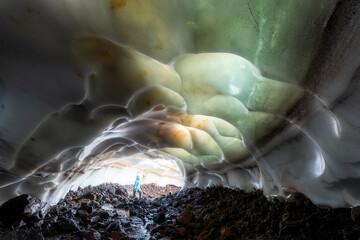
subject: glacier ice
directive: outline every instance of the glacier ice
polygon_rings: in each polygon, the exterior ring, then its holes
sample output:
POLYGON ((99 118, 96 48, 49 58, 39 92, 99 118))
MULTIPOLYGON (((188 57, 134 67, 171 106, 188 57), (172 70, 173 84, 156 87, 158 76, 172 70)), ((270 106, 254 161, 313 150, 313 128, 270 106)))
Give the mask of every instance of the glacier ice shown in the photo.
POLYGON ((360 139, 359 83, 360 73, 360 4, 356 1, 284 1, 280 3, 261 1, 233 0, 224 2, 215 1, 117 0, 102 1, 92 0, 38 0, 29 2, 21 0, 0 2, 0 202, 22 193, 29 193, 53 204, 72 187, 109 181, 101 176, 105 174, 124 181, 129 178, 129 167, 148 168, 154 180, 163 175, 168 182, 181 183, 172 164, 176 163, 186 187, 220 185, 248 190, 261 188, 267 196, 286 196, 284 189, 291 188, 306 194, 315 204, 337 207, 360 205, 360 153, 358 146, 360 139))

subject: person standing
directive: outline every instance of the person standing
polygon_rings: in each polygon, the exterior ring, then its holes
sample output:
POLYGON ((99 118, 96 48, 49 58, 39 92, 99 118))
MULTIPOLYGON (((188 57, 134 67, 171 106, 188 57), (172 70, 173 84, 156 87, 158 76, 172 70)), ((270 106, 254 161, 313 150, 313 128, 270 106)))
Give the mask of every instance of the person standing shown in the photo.
POLYGON ((137 175, 136 180, 134 184, 133 193, 133 198, 137 197, 136 196, 137 191, 139 193, 139 197, 140 199, 142 195, 142 191, 140 187, 140 177, 138 176, 137 175))

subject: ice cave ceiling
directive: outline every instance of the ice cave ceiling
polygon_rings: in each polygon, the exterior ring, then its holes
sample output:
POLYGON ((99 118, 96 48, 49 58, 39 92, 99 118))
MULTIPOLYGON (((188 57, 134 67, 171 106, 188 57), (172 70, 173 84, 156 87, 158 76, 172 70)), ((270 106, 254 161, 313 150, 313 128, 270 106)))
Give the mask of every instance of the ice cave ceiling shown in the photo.
MULTIPOLYGON (((286 196, 287 189, 295 189, 306 194, 315 204, 337 206, 360 206, 360 69, 360 2, 355 0, 296 0, 292 1, 234 0, 145 0, 19 0, 0 2, 0 202, 22 193, 28 193, 53 203, 71 187, 95 176, 90 174, 105 168, 120 170, 132 165, 142 166, 146 162, 164 159, 177 164, 187 187, 220 185, 244 189, 262 188, 267 196, 286 196)), ((167 176, 170 182, 174 168, 158 164, 150 170, 155 174, 167 176)))

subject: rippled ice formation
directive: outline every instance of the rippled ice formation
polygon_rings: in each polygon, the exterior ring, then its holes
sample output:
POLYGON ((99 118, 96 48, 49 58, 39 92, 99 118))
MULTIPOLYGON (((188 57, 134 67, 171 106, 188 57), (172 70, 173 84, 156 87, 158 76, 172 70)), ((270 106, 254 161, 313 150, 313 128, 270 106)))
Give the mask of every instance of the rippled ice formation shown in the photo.
POLYGON ((295 189, 304 193, 317 204, 335 206, 354 206, 360 204, 360 116, 358 83, 360 61, 359 32, 360 28, 359 3, 355 1, 286 1, 280 2, 235 0, 231 1, 218 1, 112 0, 108 1, 88 0, 38 0, 34 1, 8 1, 0 4, 0 202, 18 194, 28 193, 54 203, 72 187, 109 180, 110 173, 127 182, 132 175, 126 170, 130 166, 150 172, 154 178, 165 177, 169 183, 182 184, 176 175, 177 169, 171 164, 176 163, 185 182, 184 187, 220 185, 247 190, 262 188, 267 196, 286 196, 286 189, 295 189))

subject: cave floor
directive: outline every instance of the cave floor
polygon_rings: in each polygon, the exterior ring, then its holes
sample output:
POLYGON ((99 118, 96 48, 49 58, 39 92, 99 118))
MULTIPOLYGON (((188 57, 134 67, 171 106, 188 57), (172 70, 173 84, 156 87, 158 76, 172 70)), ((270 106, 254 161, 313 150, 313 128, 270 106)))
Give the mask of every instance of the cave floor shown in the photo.
POLYGON ((95 187, 88 187, 75 191, 71 191, 56 205, 48 207, 43 203, 26 195, 10 200, 10 205, 5 203, 0 209, 0 239, 120 239, 244 239, 360 239, 360 208, 344 209, 320 208, 312 204, 310 200, 300 194, 293 195, 292 201, 267 200, 260 191, 249 193, 221 187, 213 187, 205 189, 194 188, 180 191, 174 186, 161 187, 154 185, 143 185, 144 198, 138 199, 129 197, 129 190, 132 186, 122 186, 114 184, 105 184, 95 187), (21 212, 14 210, 23 208, 21 212))

